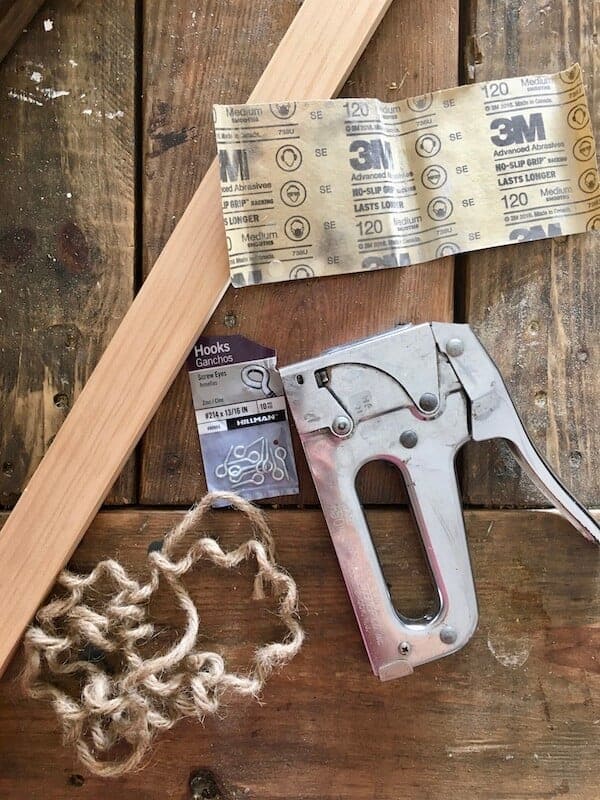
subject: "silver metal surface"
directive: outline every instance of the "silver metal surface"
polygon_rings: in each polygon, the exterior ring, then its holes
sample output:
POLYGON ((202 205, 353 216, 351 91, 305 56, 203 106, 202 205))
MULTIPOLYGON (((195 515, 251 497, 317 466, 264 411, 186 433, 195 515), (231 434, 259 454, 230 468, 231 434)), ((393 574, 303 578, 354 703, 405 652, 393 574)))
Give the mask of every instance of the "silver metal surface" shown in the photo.
POLYGON ((446 344, 446 353, 450 356, 460 356, 464 351, 464 343, 461 339, 457 338, 451 338, 446 344))
POLYGON ((459 334, 465 345, 463 354, 459 357, 450 356, 449 360, 470 401, 471 429, 472 440, 479 441, 500 438, 507 440, 514 457, 536 486, 555 508, 561 512, 581 534, 600 545, 600 528, 587 511, 559 480, 532 443, 514 405, 500 373, 490 356, 469 326, 444 323, 431 323, 439 347, 453 335, 459 334))
POLYGON ((333 421, 331 426, 332 432, 338 436, 345 436, 349 435, 352 431, 353 427, 352 420, 348 417, 344 415, 338 415, 333 421))
POLYGON ((452 644, 456 641, 457 633, 455 629, 450 626, 444 626, 440 632, 440 638, 443 643, 448 644, 452 644))
POLYGON ((435 394, 431 393, 424 393, 419 399, 419 405, 421 409, 426 412, 431 412, 435 411, 438 407, 439 403, 438 398, 435 394))
POLYGON ((600 542, 600 530, 584 508, 569 494, 532 446, 496 367, 468 325, 436 323, 404 327, 342 347, 281 370, 284 388, 298 429, 374 673, 384 680, 410 674, 415 667, 463 648, 477 626, 477 604, 454 465, 456 453, 469 438, 479 440, 502 436, 510 441, 517 457, 549 498, 585 536, 600 542), (409 619, 394 608, 356 489, 356 475, 367 462, 384 459, 396 466, 402 474, 439 598, 439 609, 433 618, 409 619))
POLYGON ((404 447, 408 449, 414 448, 418 442, 418 436, 416 432, 412 428, 402 432, 400 436, 400 444, 404 447))

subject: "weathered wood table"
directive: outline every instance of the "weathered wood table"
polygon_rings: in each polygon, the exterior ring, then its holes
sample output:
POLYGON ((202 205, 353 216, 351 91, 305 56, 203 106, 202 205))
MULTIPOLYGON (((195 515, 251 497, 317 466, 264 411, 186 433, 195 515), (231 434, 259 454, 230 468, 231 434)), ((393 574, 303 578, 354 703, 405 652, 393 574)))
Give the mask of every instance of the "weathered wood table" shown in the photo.
MULTIPOLYGON (((423 800, 451 796, 458 800, 597 799, 600 795, 600 554, 544 505, 502 446, 468 448, 461 462, 468 532, 482 615, 478 631, 469 647, 402 680, 381 685, 372 675, 301 453, 302 494, 285 507, 268 509, 281 561, 298 580, 308 641, 299 657, 267 684, 262 704, 232 699, 222 718, 180 725, 161 738, 145 770, 113 783, 88 776, 61 742, 56 720, 47 706, 22 699, 15 685, 19 656, 0 685, 0 798, 154 798, 423 800)), ((0 503, 8 510, 21 492, 214 156, 211 103, 244 101, 298 7, 298 0, 109 0, 77 4, 57 0, 44 6, 0 68, 0 503)), ((240 333, 277 347, 281 364, 407 320, 468 320, 495 355, 531 434, 570 488, 592 508, 600 506, 600 384, 597 375, 600 358, 600 238, 589 235, 521 245, 399 270, 227 292, 210 325, 212 333, 240 333)), ((468 81, 555 70, 579 59, 599 127, 598 3, 581 0, 448 0, 438 3, 396 0, 344 89, 344 94, 391 100, 468 81)), ((115 556, 132 568, 143 563, 148 543, 160 536, 205 489, 187 378, 181 374, 73 560, 74 569, 89 570, 99 558, 115 556)), ((362 477, 361 490, 395 599, 404 605, 427 602, 414 536, 395 475, 376 468, 362 477)), ((253 645, 279 633, 267 609, 257 613, 251 601, 249 572, 200 576, 194 595, 203 613, 207 645, 220 646, 238 667, 246 662, 253 645)), ((214 524, 226 543, 241 535, 238 517, 222 512, 214 524)), ((174 611, 164 603, 160 611, 167 619, 174 611)))

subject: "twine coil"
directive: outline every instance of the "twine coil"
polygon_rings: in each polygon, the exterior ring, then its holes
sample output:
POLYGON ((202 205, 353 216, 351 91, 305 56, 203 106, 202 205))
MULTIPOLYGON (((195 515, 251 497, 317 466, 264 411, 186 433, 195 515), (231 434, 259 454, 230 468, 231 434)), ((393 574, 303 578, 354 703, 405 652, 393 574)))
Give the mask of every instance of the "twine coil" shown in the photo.
POLYGON ((148 752, 155 735, 187 717, 202 718, 217 711, 224 691, 257 697, 271 671, 288 663, 301 648, 304 634, 297 618, 297 590, 293 578, 275 563, 273 539, 261 510, 229 491, 208 493, 165 537, 161 548, 148 551, 150 579, 144 584, 129 576, 121 564, 113 559, 100 562, 87 577, 63 570, 57 582, 68 594, 43 606, 25 637, 24 687, 31 698, 49 700, 62 724, 65 742, 72 743, 80 760, 94 774, 113 778, 139 767, 148 752), (257 648, 249 675, 228 672, 221 654, 198 649, 199 613, 181 578, 201 559, 229 570, 252 558, 257 562, 253 597, 262 598, 266 590, 277 602, 277 614, 288 632, 283 640, 257 648), (215 501, 228 503, 247 517, 256 535, 232 551, 224 551, 213 537, 198 538, 181 558, 175 558, 175 548, 202 519, 215 501), (148 614, 148 603, 164 578, 185 618, 185 626, 171 648, 144 658, 141 652, 156 633, 148 614), (120 663, 114 672, 106 668, 105 656, 109 655, 120 663), (68 690, 63 684, 73 678, 79 679, 78 691, 68 690), (108 582, 115 590, 107 596, 97 589, 108 582))

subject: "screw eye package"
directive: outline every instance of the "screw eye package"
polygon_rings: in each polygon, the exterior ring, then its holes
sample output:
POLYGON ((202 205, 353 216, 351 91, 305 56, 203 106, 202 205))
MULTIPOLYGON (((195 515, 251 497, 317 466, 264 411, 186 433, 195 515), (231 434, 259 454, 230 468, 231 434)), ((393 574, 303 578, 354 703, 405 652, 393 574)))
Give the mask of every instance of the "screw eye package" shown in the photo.
POLYGON ((200 336, 188 358, 187 363, 208 491, 233 491, 250 500, 298 494, 298 482, 286 405, 281 379, 276 368, 276 351, 238 335, 226 336, 200 336))

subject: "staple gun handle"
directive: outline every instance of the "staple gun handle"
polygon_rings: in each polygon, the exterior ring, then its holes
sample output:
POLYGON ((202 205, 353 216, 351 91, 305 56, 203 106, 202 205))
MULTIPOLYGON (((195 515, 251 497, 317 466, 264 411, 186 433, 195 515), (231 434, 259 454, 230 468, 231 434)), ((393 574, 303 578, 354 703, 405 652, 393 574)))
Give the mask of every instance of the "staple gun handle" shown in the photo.
POLYGON ((468 325, 433 323, 432 327, 440 349, 445 350, 455 372, 462 384, 470 400, 471 412, 471 434, 474 441, 502 438, 507 441, 516 460, 543 494, 581 534, 591 541, 600 544, 600 528, 588 512, 561 482, 531 441, 497 367, 479 340, 468 325), (460 354, 454 356, 448 343, 459 341, 463 344, 460 354))
POLYGON ((377 419, 361 422, 363 436, 350 436, 339 446, 332 446, 331 435, 324 430, 305 437, 304 447, 348 591, 374 672, 382 681, 409 674, 416 666, 455 652, 469 640, 477 625, 477 605, 454 462, 456 452, 468 437, 464 394, 456 392, 449 398, 445 414, 433 420, 419 422, 407 407, 389 414, 389 425, 381 425, 377 419), (396 466, 404 477, 413 514, 419 530, 439 597, 439 609, 433 618, 409 619, 394 608, 355 485, 357 470, 366 463, 383 458, 396 466), (399 437, 390 440, 389 430, 401 431, 414 427, 419 445, 409 448, 403 446, 399 437))
POLYGON ((456 442, 454 449, 433 438, 423 438, 414 457, 403 460, 399 465, 404 475, 411 509, 425 548, 428 562, 439 595, 440 607, 436 616, 428 625, 425 633, 426 649, 416 638, 414 652, 417 664, 455 652, 467 643, 475 631, 478 619, 478 611, 463 514, 462 505, 455 468, 455 456, 462 442, 456 442))
POLYGON ((536 486, 555 508, 586 538, 596 544, 600 544, 600 528, 585 508, 567 489, 548 466, 529 438, 523 427, 520 423, 506 438, 515 458, 536 486))

